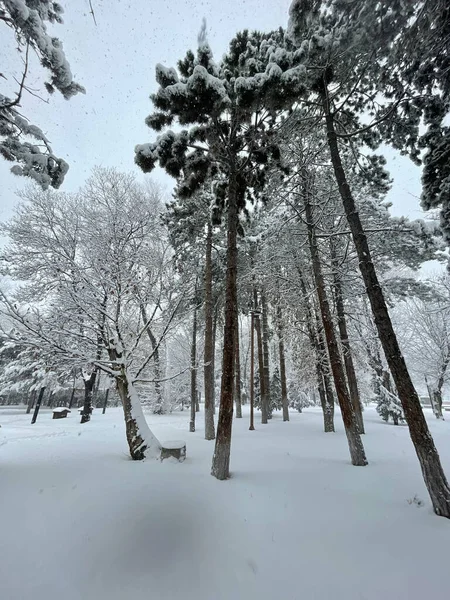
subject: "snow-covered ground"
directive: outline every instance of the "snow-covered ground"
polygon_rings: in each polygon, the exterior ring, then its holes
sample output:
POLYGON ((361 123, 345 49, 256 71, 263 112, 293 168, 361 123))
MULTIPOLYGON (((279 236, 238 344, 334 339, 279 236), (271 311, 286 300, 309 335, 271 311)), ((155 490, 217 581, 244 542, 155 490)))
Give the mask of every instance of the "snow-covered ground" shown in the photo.
MULTIPOLYGON (((371 408, 365 412, 367 432, 364 441, 370 465, 364 468, 351 466, 342 425, 338 419, 336 434, 323 434, 320 410, 308 409, 302 414, 291 413, 291 423, 283 423, 278 415, 265 427, 258 423, 256 432, 248 432, 248 419, 235 420, 232 453, 232 480, 219 482, 209 475, 214 443, 203 440, 203 413, 198 413, 198 432, 188 433, 188 411, 161 417, 146 415, 158 439, 186 439, 188 456, 184 463, 133 462, 128 458, 121 409, 111 409, 103 416, 97 410, 90 424, 80 425, 74 412, 65 420, 52 420, 50 412, 43 410, 34 426, 22 409, 0 408, 0 599, 5 600, 121 600, 141 598, 147 600, 448 600, 450 592, 450 522, 433 514, 406 428, 383 424, 371 408)), ((448 422, 438 422, 427 414, 445 469, 450 477, 450 412, 448 422)))

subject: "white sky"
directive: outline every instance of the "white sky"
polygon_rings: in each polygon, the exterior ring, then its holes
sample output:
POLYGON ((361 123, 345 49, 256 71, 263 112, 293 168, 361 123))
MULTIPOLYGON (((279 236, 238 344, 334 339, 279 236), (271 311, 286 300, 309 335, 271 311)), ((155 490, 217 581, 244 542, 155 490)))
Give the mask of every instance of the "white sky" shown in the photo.
MULTIPOLYGON (((195 50, 202 17, 207 19, 208 39, 216 58, 221 58, 234 34, 245 28, 267 30, 286 25, 290 0, 92 0, 97 22, 96 27, 89 12, 89 0, 68 1, 60 0, 65 9, 64 24, 53 27, 52 32, 62 40, 76 80, 86 88, 86 95, 77 95, 68 102, 55 92, 48 104, 28 95, 23 98, 21 111, 35 124, 40 127, 51 141, 54 152, 71 165, 61 190, 74 191, 85 181, 94 165, 115 166, 120 169, 135 172, 140 179, 144 176, 134 164, 134 145, 153 140, 156 134, 146 127, 144 119, 153 109, 148 95, 156 89, 154 74, 157 62, 173 67, 189 48, 195 50)), ((419 218, 421 214, 418 197, 420 193, 420 171, 410 160, 390 152, 388 165, 395 182, 388 198, 393 204, 392 214, 419 218)), ((15 190, 22 188, 28 179, 15 177, 9 171, 10 165, 0 158, 0 220, 8 219, 17 200, 15 190)), ((16 77, 20 77, 21 62, 12 63, 14 40, 3 25, 0 40, 0 56, 7 56, 6 64, 12 64, 16 77)), ((45 97, 43 89, 44 72, 35 64, 28 83, 45 97)), ((170 191, 171 180, 160 171, 151 176, 165 182, 170 191)))

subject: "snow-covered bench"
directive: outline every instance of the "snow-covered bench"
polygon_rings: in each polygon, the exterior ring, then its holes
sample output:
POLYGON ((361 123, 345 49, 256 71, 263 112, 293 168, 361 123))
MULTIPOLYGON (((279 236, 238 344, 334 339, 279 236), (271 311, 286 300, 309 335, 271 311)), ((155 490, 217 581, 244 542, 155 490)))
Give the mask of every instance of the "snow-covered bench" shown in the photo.
POLYGON ((66 407, 55 407, 52 412, 53 412, 53 419, 57 419, 66 418, 71 411, 71 410, 66 407))
POLYGON ((176 440, 174 441, 166 441, 162 443, 161 456, 161 461, 168 458, 174 458, 180 462, 184 462, 186 455, 186 443, 183 441, 176 440))

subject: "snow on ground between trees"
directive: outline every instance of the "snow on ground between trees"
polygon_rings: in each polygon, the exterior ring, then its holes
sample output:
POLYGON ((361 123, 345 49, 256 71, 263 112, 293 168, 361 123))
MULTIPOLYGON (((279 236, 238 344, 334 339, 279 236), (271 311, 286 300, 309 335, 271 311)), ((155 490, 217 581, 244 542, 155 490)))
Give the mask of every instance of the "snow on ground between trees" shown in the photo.
MULTIPOLYGON (((232 480, 221 482, 209 475, 214 442, 204 441, 201 426, 195 434, 187 432, 188 412, 159 416, 145 415, 158 439, 186 439, 187 455, 185 463, 129 460, 121 409, 109 409, 104 416, 95 410, 91 423, 81 426, 73 415, 63 420, 52 420, 51 411, 43 410, 34 426, 21 408, 0 408, 0 431, 2 487, 0 519, 1 540, 0 597, 10 600, 121 600, 138 596, 157 600, 270 600, 312 600, 447 599, 450 523, 434 516, 406 427, 382 423, 373 409, 365 410, 367 469, 357 469, 350 466, 343 428, 338 417, 336 434, 323 434, 320 409, 309 409, 302 414, 291 413, 291 423, 283 423, 278 412, 268 426, 262 426, 256 418, 256 432, 248 432, 248 414, 233 423, 232 480)), ((437 422, 428 410, 426 415, 447 473, 450 469, 450 422, 437 422)))

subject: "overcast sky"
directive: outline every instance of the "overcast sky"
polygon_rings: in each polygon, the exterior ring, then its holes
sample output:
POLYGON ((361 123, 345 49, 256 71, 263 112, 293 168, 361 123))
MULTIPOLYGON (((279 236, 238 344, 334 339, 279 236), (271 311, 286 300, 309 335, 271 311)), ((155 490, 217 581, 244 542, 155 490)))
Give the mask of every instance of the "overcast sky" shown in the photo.
MULTIPOLYGON (((89 12, 89 0, 68 1, 60 0, 65 9, 64 24, 53 27, 52 32, 62 40, 76 80, 86 87, 86 95, 79 95, 66 102, 58 93, 51 97, 48 104, 28 95, 23 98, 21 111, 50 138, 55 153, 71 165, 62 189, 73 192, 86 180, 93 165, 115 166, 120 169, 135 172, 139 179, 144 177, 134 164, 134 145, 154 140, 155 134, 146 127, 144 119, 153 110, 148 95, 156 89, 154 74, 157 62, 173 67, 189 48, 195 50, 202 17, 207 19, 208 39, 217 60, 226 51, 229 41, 237 31, 245 28, 267 30, 286 25, 290 0, 92 0, 97 26, 89 12)), ((419 218, 421 214, 418 197, 420 193, 420 171, 408 159, 389 152, 389 168, 395 182, 388 199, 393 202, 393 214, 419 218)), ((25 178, 18 178, 9 173, 10 164, 0 159, 0 221, 8 218, 17 200, 14 192, 26 183, 25 178)), ((16 77, 20 77, 20 63, 15 55, 13 38, 2 25, 0 40, 0 53, 3 70, 5 62, 14 68, 16 77)), ((42 91, 44 78, 40 65, 35 65, 28 84, 42 91)), ((165 182, 169 191, 172 181, 159 171, 151 176, 165 182)))

